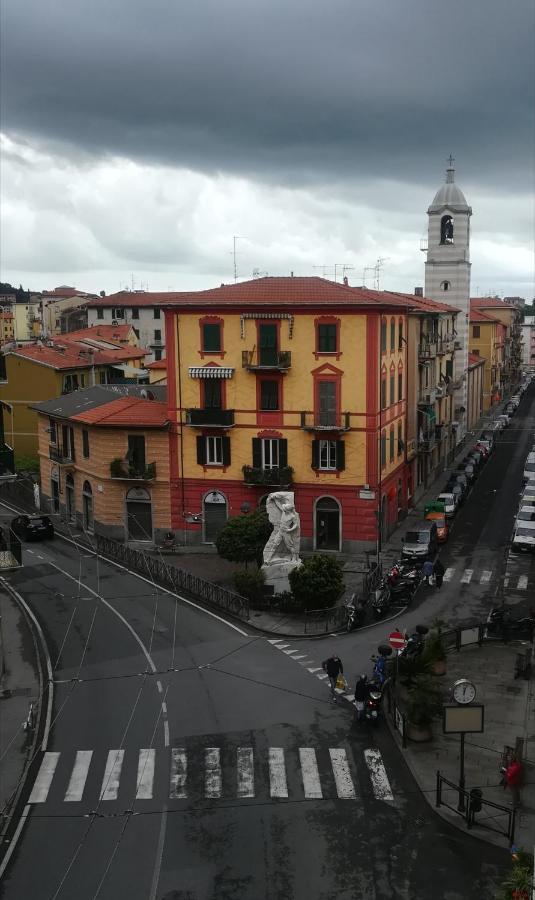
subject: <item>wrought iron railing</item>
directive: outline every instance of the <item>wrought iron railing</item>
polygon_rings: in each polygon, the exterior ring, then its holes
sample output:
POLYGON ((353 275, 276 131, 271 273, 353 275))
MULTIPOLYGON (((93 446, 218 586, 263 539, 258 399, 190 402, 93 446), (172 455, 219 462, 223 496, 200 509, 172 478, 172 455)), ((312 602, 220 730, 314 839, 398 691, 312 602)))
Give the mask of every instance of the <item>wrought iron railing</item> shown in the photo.
POLYGON ((204 427, 230 427, 234 425, 234 409, 204 408, 190 408, 186 410, 186 424, 191 426, 204 427))
POLYGON ((350 429, 350 412, 344 412, 340 413, 332 412, 313 412, 301 411, 300 416, 300 427, 306 431, 346 431, 350 429))
POLYGON ((97 553, 120 562, 128 568, 151 578, 157 583, 170 588, 175 592, 185 592, 209 605, 223 610, 232 615, 244 620, 249 620, 249 604, 248 600, 225 588, 207 581, 194 574, 166 563, 163 559, 152 557, 140 550, 135 549, 109 538, 96 535, 97 553))
POLYGON ((245 484, 268 486, 279 486, 288 485, 292 483, 293 475, 293 468, 288 466, 264 469, 260 467, 255 467, 244 465, 243 470, 244 480, 245 484))
POLYGON ((267 348, 263 348, 256 350, 246 350, 242 351, 242 367, 248 369, 268 369, 285 370, 291 368, 291 351, 284 350, 284 351, 267 348))
POLYGON ((74 447, 66 450, 59 446, 51 444, 49 447, 49 456, 51 460, 60 464, 64 464, 68 465, 74 463, 75 459, 74 447))

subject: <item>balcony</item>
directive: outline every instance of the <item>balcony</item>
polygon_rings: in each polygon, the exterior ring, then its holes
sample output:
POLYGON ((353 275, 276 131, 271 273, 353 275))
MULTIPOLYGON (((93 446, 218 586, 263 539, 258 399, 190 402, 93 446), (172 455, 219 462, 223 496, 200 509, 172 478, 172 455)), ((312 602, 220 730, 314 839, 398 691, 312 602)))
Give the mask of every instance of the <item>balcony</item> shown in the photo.
POLYGON ((49 458, 60 465, 73 465, 75 462, 75 456, 74 449, 66 448, 51 444, 49 446, 49 458))
POLYGON ((285 372, 291 368, 291 351, 281 351, 269 348, 255 350, 246 350, 242 351, 242 367, 250 371, 274 371, 285 372))
POLYGON ((419 406, 429 406, 434 404, 436 400, 437 396, 437 392, 435 387, 426 387, 419 392, 418 403, 419 406))
POLYGON ((436 357, 437 353, 437 341, 423 341, 419 346, 418 352, 419 360, 422 361, 429 360, 436 357))
POLYGON ((208 427, 219 428, 230 428, 234 426, 234 410, 214 408, 192 408, 186 410, 186 425, 198 428, 208 427))
POLYGON ((408 462, 416 456, 417 450, 416 441, 413 439, 407 441, 406 446, 406 456, 408 462))
POLYGON ((424 432, 418 441, 418 448, 419 452, 423 453, 427 453, 432 452, 436 444, 436 435, 435 430, 431 430, 427 432, 424 432))
POLYGON ((291 467, 287 466, 279 468, 268 468, 266 469, 244 465, 243 467, 244 483, 249 486, 281 487, 287 487, 292 483, 293 471, 291 467))
POLYGON ((350 412, 345 412, 340 414, 332 413, 317 413, 302 411, 300 414, 300 426, 303 430, 311 432, 322 431, 350 431, 350 412))
POLYGON ((156 462, 146 464, 144 468, 139 467, 125 459, 118 458, 111 460, 110 467, 110 475, 111 479, 135 481, 150 481, 156 479, 156 462))

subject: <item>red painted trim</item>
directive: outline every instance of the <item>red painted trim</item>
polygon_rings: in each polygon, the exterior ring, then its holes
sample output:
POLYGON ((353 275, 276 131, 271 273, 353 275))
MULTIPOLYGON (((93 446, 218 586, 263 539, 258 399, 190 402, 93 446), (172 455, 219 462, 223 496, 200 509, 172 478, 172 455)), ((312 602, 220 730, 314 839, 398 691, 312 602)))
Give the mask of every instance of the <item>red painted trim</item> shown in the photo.
POLYGON ((257 438, 276 439, 282 439, 284 436, 282 432, 275 430, 263 430, 257 432, 257 438))
POLYGON ((224 343, 224 319, 218 316, 212 315, 206 315, 199 319, 200 342, 199 345, 201 349, 198 351, 201 358, 203 359, 208 356, 224 358, 225 354, 224 343), (203 332, 203 324, 216 324, 220 326, 220 341, 221 349, 218 351, 207 351, 204 349, 203 342, 204 337, 203 332))
POLYGON ((380 400, 379 387, 379 364, 380 318, 378 313, 369 313, 366 317, 366 426, 367 430, 366 437, 366 484, 377 485, 378 481, 378 461, 379 457, 378 436, 378 427, 380 419, 379 404, 380 400))
POLYGON ((335 357, 338 361, 341 355, 340 349, 340 318, 330 315, 325 315, 319 317, 314 320, 315 334, 315 348, 314 355, 316 359, 327 356, 330 357, 335 357), (319 351, 319 326, 323 324, 336 324, 336 350, 327 352, 319 351))
POLYGON ((344 371, 330 363, 323 363, 322 365, 310 371, 314 377, 321 375, 329 375, 342 376, 344 373, 344 371))
MULTIPOLYGON (((168 415, 170 420, 169 437, 169 461, 170 481, 177 480, 179 476, 179 468, 178 443, 180 439, 177 425, 179 413, 177 409, 177 384, 176 333, 175 329, 179 326, 178 318, 172 312, 164 311, 165 321, 166 357, 169 362, 168 367, 167 385, 168 407, 168 415)), ((171 500, 171 527, 177 527, 177 521, 173 514, 174 504, 172 495, 171 500)))

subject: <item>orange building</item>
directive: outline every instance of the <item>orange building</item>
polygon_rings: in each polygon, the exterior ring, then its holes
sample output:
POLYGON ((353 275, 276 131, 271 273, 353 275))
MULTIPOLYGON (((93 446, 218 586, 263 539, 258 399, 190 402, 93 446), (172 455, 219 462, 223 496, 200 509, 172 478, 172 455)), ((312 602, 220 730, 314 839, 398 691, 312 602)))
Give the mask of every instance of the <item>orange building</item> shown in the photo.
POLYGON ((60 517, 73 527, 123 541, 158 542, 169 529, 170 521, 167 406, 165 402, 148 398, 154 396, 151 391, 130 386, 111 388, 97 386, 38 404, 33 407, 38 416, 38 430, 42 509, 60 517))

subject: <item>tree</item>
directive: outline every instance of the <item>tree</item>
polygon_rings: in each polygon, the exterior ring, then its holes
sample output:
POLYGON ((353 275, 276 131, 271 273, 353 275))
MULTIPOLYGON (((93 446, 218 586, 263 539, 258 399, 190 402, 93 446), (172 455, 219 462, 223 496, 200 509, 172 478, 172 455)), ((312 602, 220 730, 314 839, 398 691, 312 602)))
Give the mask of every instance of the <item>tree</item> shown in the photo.
POLYGON ((247 563, 254 560, 259 566, 262 561, 262 551, 272 531, 272 527, 264 509, 259 509, 251 513, 230 518, 220 532, 216 539, 216 547, 219 555, 223 558, 234 562, 247 563))
POLYGON ((290 572, 289 579, 292 592, 296 601, 303 604, 306 609, 324 609, 334 606, 342 594, 344 589, 343 572, 342 565, 335 557, 320 554, 316 554, 303 561, 302 565, 290 572))

